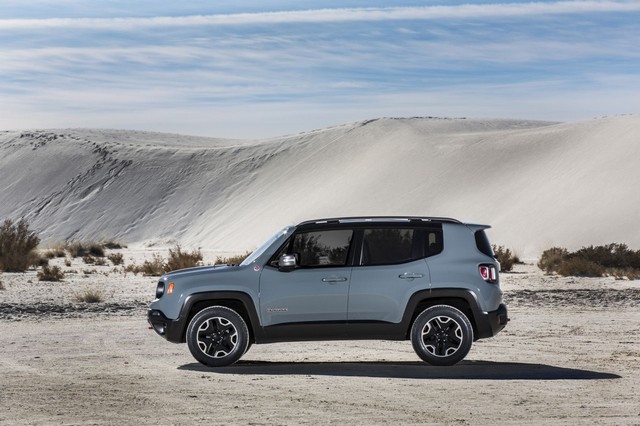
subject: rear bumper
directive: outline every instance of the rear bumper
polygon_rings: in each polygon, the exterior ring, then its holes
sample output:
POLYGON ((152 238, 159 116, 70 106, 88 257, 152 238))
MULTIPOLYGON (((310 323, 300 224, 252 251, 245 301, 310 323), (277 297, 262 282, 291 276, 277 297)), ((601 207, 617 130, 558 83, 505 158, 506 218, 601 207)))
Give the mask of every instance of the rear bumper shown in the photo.
POLYGON ((147 315, 149 324, 151 325, 156 333, 172 343, 180 343, 184 342, 183 334, 184 326, 183 321, 169 319, 159 310, 149 309, 147 315))
POLYGON ((505 304, 500 304, 497 310, 486 313, 481 313, 480 318, 476 318, 476 329, 477 327, 476 339, 488 338, 494 336, 504 328, 509 320, 507 308, 505 304))

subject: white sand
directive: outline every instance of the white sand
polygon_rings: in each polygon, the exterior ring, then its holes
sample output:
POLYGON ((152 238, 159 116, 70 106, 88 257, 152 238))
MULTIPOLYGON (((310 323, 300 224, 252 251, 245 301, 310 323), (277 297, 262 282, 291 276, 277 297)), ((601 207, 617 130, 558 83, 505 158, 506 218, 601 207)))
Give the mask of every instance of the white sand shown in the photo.
POLYGON ((562 124, 509 120, 429 119, 384 119, 354 123, 269 140, 241 141, 199 138, 169 134, 103 130, 73 130, 0 132, 0 218, 25 216, 45 240, 116 238, 129 243, 166 244, 176 241, 213 250, 243 251, 252 248, 281 226, 310 218, 327 216, 403 214, 448 216, 492 225, 491 241, 514 248, 521 256, 534 256, 554 244, 576 249, 582 245, 623 242, 640 249, 640 190, 640 115, 629 115, 562 124))

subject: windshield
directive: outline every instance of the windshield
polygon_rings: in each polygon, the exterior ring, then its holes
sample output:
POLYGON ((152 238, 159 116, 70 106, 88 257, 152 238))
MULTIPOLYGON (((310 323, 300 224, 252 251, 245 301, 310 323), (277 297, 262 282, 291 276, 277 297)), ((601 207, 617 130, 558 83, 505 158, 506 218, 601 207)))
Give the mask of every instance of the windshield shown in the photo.
POLYGON ((293 226, 288 226, 279 231, 271 237, 260 246, 248 257, 239 265, 243 266, 248 265, 256 260, 260 256, 280 237, 285 234, 289 233, 293 226))

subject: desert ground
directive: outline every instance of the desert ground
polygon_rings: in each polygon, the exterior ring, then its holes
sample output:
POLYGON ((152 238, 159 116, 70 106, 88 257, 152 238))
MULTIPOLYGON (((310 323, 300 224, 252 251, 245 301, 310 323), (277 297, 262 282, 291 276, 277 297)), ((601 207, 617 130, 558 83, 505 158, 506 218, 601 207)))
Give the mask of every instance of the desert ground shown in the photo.
MULTIPOLYGON (((476 342, 466 360, 453 367, 432 367, 420 362, 408 342, 371 341, 319 342, 254 345, 238 364, 220 370, 200 366, 190 355, 186 346, 167 343, 146 326, 146 305, 153 297, 155 278, 123 273, 122 267, 85 265, 78 258, 67 268, 59 258, 53 261, 67 271, 65 282, 38 282, 35 271, 0 275, 5 288, 0 294, 0 424, 10 424, 452 424, 640 424, 640 281, 624 281, 611 278, 575 278, 544 275, 531 260, 500 277, 511 320, 506 329, 494 338, 476 342), (75 303, 74 296, 86 289, 100 289, 106 299, 100 304, 75 303)), ((151 256, 151 249, 124 249, 125 264, 151 256)), ((205 262, 214 255, 205 253, 205 262)))

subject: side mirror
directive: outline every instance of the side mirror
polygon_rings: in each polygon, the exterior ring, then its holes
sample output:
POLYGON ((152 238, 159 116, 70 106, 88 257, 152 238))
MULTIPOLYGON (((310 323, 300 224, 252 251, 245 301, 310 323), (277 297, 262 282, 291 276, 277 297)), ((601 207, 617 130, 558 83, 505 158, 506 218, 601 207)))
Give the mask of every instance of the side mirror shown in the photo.
POLYGON ((288 272, 294 269, 297 265, 296 256, 292 254, 285 254, 281 256, 280 256, 278 260, 278 268, 279 270, 284 272, 288 272))

